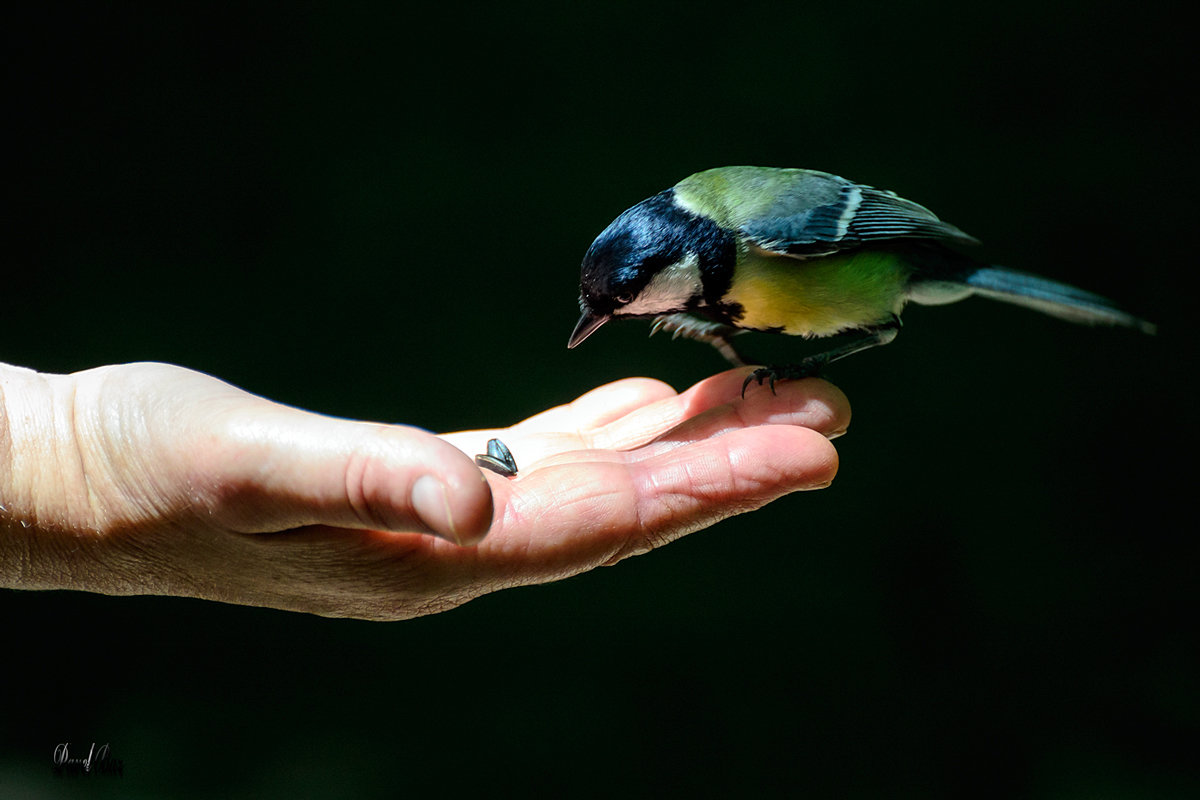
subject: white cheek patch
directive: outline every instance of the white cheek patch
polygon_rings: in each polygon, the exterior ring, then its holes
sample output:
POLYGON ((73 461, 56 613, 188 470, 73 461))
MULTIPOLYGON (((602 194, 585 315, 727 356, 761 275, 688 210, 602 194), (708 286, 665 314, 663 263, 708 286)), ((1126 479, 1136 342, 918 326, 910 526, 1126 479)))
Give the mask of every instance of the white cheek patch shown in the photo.
POLYGON ((657 273, 633 301, 615 312, 616 315, 654 315, 682 310, 688 300, 702 293, 702 283, 699 268, 699 257, 694 253, 688 253, 682 260, 666 267, 657 273))

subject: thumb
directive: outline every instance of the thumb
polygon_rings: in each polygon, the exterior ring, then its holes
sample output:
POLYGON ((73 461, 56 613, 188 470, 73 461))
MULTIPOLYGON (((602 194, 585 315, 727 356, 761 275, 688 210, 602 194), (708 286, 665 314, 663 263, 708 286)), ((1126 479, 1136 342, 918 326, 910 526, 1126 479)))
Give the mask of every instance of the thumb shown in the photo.
POLYGON ((201 481, 215 491, 212 509, 226 526, 242 532, 269 532, 315 524, 349 528, 430 533, 460 545, 477 544, 486 534, 492 521, 493 503, 490 488, 480 469, 466 455, 437 436, 413 427, 348 421, 271 404, 228 415, 201 481))

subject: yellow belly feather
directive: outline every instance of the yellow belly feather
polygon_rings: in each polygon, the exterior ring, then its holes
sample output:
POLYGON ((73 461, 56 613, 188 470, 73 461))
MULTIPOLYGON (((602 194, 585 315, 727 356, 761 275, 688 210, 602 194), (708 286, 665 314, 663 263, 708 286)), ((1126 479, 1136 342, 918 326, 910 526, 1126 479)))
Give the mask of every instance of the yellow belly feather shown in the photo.
POLYGON ((726 301, 739 304, 745 310, 738 326, 758 330, 777 330, 791 335, 828 336, 840 331, 885 323, 902 310, 905 299, 905 285, 911 270, 900 257, 888 252, 862 251, 803 260, 752 250, 741 254, 726 301))

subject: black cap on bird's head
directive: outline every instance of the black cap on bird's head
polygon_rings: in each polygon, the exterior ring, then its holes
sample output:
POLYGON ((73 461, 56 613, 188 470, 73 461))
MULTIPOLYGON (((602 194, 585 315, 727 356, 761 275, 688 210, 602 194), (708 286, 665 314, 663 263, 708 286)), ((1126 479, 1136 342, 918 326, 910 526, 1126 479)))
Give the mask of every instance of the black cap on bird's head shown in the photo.
POLYGON ((702 260, 698 252, 705 232, 712 236, 710 228, 720 231, 715 224, 676 205, 673 188, 660 193, 623 212, 593 242, 582 262, 580 288, 581 317, 567 344, 572 349, 612 317, 649 317, 681 311, 702 292, 700 272, 702 260))

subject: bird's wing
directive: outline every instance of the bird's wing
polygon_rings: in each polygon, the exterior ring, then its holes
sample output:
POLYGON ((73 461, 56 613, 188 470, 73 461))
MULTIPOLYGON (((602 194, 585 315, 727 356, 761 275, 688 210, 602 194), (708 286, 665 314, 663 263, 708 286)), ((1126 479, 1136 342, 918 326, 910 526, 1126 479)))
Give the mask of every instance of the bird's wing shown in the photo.
POLYGON ((784 192, 774 203, 740 224, 739 229, 754 244, 766 250, 799 257, 824 255, 882 240, 902 238, 935 239, 961 244, 978 244, 977 240, 950 224, 942 221, 929 210, 894 193, 836 179, 837 185, 828 180, 834 176, 814 175, 800 182, 793 191, 784 192))

